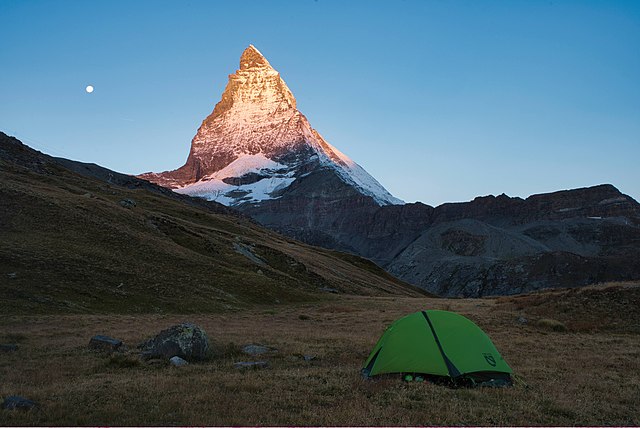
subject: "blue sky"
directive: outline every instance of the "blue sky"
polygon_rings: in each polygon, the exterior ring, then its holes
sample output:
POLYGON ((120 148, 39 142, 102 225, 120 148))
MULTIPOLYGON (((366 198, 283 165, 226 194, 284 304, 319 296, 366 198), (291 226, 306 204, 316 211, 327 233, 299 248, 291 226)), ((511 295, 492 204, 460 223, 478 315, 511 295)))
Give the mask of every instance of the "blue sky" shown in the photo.
POLYGON ((252 42, 281 73, 312 125, 331 143, 359 163, 395 195, 409 202, 418 200, 432 205, 500 193, 516 196, 608 183, 640 200, 640 2, 592 1, 305 1, 68 1, 0 0, 0 53, 3 63, 0 73, 0 129, 47 153, 99 164, 127 174, 172 169, 184 164, 194 133, 219 99, 229 75, 237 69, 240 52, 252 42), (91 95, 83 89, 90 84, 96 87, 91 95))

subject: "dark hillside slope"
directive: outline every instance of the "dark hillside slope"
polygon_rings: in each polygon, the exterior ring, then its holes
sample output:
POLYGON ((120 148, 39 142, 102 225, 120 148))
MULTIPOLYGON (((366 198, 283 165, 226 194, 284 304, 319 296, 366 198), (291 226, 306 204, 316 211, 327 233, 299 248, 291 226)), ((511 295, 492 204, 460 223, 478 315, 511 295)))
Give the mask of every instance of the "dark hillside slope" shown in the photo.
POLYGON ((197 312, 239 308, 250 305, 319 299, 331 292, 370 295, 421 295, 414 288, 394 278, 372 263, 361 258, 305 245, 264 229, 242 215, 219 204, 176 194, 164 188, 93 165, 55 159, 29 148, 13 138, 0 133, 0 312, 151 312, 197 312))

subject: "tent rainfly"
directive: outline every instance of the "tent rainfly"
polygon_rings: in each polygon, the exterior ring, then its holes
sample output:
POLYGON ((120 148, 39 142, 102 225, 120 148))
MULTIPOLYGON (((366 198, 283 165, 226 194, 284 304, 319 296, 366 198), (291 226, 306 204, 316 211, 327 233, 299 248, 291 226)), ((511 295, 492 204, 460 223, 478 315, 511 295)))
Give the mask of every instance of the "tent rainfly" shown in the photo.
POLYGON ((406 375, 427 377, 433 380, 459 385, 507 386, 512 384, 511 376, 512 370, 503 359, 487 335, 473 322, 461 315, 452 312, 439 310, 427 310, 408 315, 397 320, 388 327, 376 344, 365 363, 362 373, 366 378, 382 374, 399 373, 406 375))

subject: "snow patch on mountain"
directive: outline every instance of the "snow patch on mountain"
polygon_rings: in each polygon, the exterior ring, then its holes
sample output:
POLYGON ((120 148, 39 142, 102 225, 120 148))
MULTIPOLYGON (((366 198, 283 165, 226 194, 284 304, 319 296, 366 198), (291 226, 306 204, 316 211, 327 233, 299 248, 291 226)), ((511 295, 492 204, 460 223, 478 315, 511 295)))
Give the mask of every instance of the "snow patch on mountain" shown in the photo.
POLYGON ((391 195, 375 178, 368 173, 359 165, 346 155, 326 141, 319 133, 310 127, 306 121, 307 126, 303 127, 303 132, 307 140, 319 155, 321 165, 334 169, 346 183, 350 184, 357 188, 364 194, 372 197, 379 205, 393 205, 404 204, 404 201, 391 195))
MULTIPOLYGON (((340 174, 342 178, 359 188, 361 192, 372 197, 381 205, 393 205, 404 204, 404 201, 391 195, 375 178, 368 173, 359 165, 330 144, 325 142, 336 154, 342 160, 345 165, 337 165, 336 169, 340 174)), ((336 166, 330 162, 329 166, 336 166)))
POLYGON ((173 190, 179 193, 200 197, 230 206, 249 202, 253 203, 275 198, 272 194, 287 187, 296 179, 292 177, 293 172, 285 165, 267 158, 263 153, 253 154, 244 154, 221 170, 207 176, 195 183, 173 190), (243 178, 253 182, 242 184, 243 178), (228 179, 235 179, 241 184, 236 184, 228 179))
POLYGON ((203 180, 208 180, 217 178, 221 179, 233 177, 240 177, 249 173, 258 173, 262 171, 279 170, 277 169, 287 168, 287 166, 274 161, 268 158, 262 153, 252 155, 250 154, 243 154, 224 168, 204 178, 203 180))

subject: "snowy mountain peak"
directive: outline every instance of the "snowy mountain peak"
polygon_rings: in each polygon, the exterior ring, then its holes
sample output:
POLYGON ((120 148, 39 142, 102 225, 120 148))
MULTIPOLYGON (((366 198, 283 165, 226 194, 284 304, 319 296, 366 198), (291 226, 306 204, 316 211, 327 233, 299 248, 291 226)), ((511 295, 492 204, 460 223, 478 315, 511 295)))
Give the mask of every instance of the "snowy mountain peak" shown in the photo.
POLYGON ((337 176, 346 186, 350 186, 363 195, 371 197, 377 205, 398 204, 404 203, 393 196, 361 167, 323 139, 317 131, 312 128, 305 116, 297 110, 295 98, 279 74, 252 44, 241 55, 240 68, 230 75, 228 83, 213 111, 202 123, 192 141, 190 153, 184 166, 174 171, 141 174, 142 178, 172 188, 178 192, 202 197, 229 205, 251 204, 281 197, 292 183, 308 176, 315 171, 329 171, 337 176))

